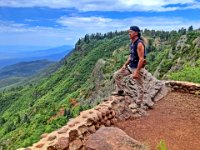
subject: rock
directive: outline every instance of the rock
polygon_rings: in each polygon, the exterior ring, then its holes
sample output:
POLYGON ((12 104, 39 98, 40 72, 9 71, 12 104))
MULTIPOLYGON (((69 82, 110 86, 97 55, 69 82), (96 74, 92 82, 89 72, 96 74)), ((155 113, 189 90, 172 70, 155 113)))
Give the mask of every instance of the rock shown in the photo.
POLYGON ((134 114, 138 113, 138 110, 137 109, 133 109, 132 112, 134 114))
POLYGON ((114 110, 111 110, 111 115, 114 117, 116 114, 114 110))
POLYGON ((95 133, 96 131, 95 126, 93 125, 88 128, 88 129, 90 133, 95 133))
POLYGON ((69 130, 65 128, 61 129, 56 133, 61 134, 65 133, 69 130))
POLYGON ((129 107, 130 109, 134 109, 138 107, 138 105, 134 103, 130 104, 129 107))
POLYGON ((69 150, 79 150, 83 145, 82 141, 79 139, 78 139, 74 140, 74 141, 70 143, 69 148, 69 150))
POLYGON ((137 109, 139 114, 142 116, 147 116, 148 114, 144 109, 140 108, 137 109))
POLYGON ((50 141, 54 140, 56 137, 56 135, 50 135, 47 140, 50 141))
POLYGON ((78 131, 82 134, 87 132, 88 131, 88 127, 84 125, 78 127, 78 131))
POLYGON ((195 94, 196 95, 200 95, 200 91, 196 91, 195 94))
POLYGON ((26 148, 23 150, 31 150, 31 148, 26 148))
POLYGON ((55 150, 57 149, 53 146, 49 146, 48 145, 47 150, 55 150))
POLYGON ((111 124, 110 120, 107 120, 105 124, 107 126, 111 126, 111 124))
POLYGON ((187 36, 186 35, 182 35, 178 41, 177 40, 176 50, 181 50, 185 47, 187 39, 187 36))
POLYGON ((195 94, 196 91, 190 91, 190 94, 195 94))
POLYGON ((76 130, 71 130, 69 133, 69 140, 70 142, 76 139, 77 136, 78 138, 78 131, 76 130))
POLYGON ((163 84, 163 86, 159 92, 155 95, 154 100, 156 102, 160 100, 168 94, 171 90, 172 89, 168 86, 164 86, 163 84))
POLYGON ((41 135, 41 138, 46 138, 48 135, 48 133, 45 133, 41 135))
POLYGON ((38 148, 42 148, 44 145, 44 143, 39 143, 41 144, 38 144, 34 147, 38 148))
MULTIPOLYGON (((123 84, 123 87, 127 95, 125 98, 127 103, 128 104, 130 109, 135 109, 137 106, 133 103, 136 103, 136 101, 142 101, 146 104, 152 107, 152 105, 154 104, 153 101, 155 100, 155 96, 156 98, 156 101, 158 101, 158 98, 160 99, 164 97, 167 93, 166 92, 161 92, 164 94, 160 95, 158 96, 160 97, 156 97, 157 94, 165 88, 165 90, 164 91, 166 91, 166 86, 164 81, 157 80, 154 76, 145 69, 141 69, 140 72, 140 80, 136 80, 132 79, 131 75, 126 77, 126 78, 123 84)), ((123 111, 120 106, 120 108, 118 108, 118 110, 123 111)), ((121 103, 120 105, 125 105, 121 103)))
POLYGON ((114 119, 111 119, 111 124, 115 124, 118 120, 116 118, 112 118, 114 119))
POLYGON ((118 128, 114 127, 102 127, 95 133, 89 136, 87 141, 86 141, 84 145, 85 145, 86 149, 97 150, 147 150, 147 148, 143 145, 137 141, 128 136, 125 132, 118 128))
POLYGON ((200 37, 198 37, 193 41, 193 45, 194 44, 196 49, 200 48, 200 37))
POLYGON ((60 137, 55 145, 55 148, 59 150, 64 150, 68 148, 69 146, 69 139, 66 137, 61 137, 61 139, 60 137))
POLYGON ((110 113, 108 116, 108 119, 112 119, 113 117, 110 113))

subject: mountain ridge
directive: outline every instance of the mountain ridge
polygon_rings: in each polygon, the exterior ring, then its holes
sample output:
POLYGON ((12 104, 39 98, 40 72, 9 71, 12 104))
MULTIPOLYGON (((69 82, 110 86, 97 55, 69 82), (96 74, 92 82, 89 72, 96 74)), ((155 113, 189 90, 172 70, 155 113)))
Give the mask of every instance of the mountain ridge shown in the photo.
POLYGON ((64 45, 59 47, 51 48, 45 50, 41 50, 27 51, 29 50, 23 51, 4 51, 0 52, 2 53, 0 57, 0 68, 2 68, 6 66, 10 65, 23 61, 31 61, 44 59, 48 59, 50 61, 58 61, 71 51, 73 47, 71 46, 64 45))
POLYGON ((35 60, 37 61, 24 62, 20 62, 16 64, 5 67, 1 69, 0 70, 0 90, 4 90, 5 88, 12 87, 17 85, 19 86, 21 82, 22 82, 27 78, 34 75, 35 74, 39 73, 42 69, 46 68, 51 65, 55 63, 55 62, 50 61, 46 60, 35 60))

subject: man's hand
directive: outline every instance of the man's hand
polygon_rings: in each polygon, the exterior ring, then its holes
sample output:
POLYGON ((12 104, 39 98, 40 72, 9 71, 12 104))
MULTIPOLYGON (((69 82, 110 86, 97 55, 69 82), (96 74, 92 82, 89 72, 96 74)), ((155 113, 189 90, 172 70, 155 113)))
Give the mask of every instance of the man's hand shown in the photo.
POLYGON ((133 79, 138 79, 139 77, 139 71, 137 70, 136 69, 133 73, 133 79))
POLYGON ((124 70, 128 67, 124 64, 121 69, 122 70, 124 70))

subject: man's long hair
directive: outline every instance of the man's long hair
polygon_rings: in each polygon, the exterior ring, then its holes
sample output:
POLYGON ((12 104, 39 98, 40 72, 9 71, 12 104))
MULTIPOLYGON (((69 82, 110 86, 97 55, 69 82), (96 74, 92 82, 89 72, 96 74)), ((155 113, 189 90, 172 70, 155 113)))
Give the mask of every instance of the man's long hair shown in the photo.
POLYGON ((140 32, 139 31, 138 36, 143 42, 146 48, 147 46, 148 48, 148 42, 147 37, 146 39, 143 35, 142 37, 140 32))

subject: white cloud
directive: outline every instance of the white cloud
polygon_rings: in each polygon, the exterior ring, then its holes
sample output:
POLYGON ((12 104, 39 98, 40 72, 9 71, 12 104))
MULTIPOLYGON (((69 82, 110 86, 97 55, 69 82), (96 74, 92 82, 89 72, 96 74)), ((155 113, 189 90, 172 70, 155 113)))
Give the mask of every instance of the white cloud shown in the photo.
POLYGON ((63 16, 58 19, 56 22, 63 26, 58 28, 46 27, 37 26, 35 27, 31 27, 25 24, 17 24, 13 22, 6 22, 0 21, 0 45, 24 45, 47 46, 53 46, 51 47, 62 45, 73 45, 79 38, 84 36, 85 34, 90 33, 88 34, 99 32, 103 33, 116 30, 120 31, 122 30, 126 30, 132 25, 138 25, 141 29, 145 29, 145 28, 149 29, 162 30, 177 30, 182 27, 187 28, 192 24, 195 29, 200 27, 200 21, 190 21, 183 18, 173 17, 169 18, 161 17, 139 17, 120 19, 115 19, 99 17, 81 17, 77 16, 73 17, 69 17, 63 16))
POLYGON ((1 6, 12 7, 40 7, 61 8, 75 8, 80 11, 167 11, 180 9, 195 8, 200 8, 200 2, 193 0, 143 0, 137 1, 139 0, 81 0, 77 1, 73 0, 33 0, 29 1, 25 0, 1 0, 0 3, 0 8, 1 6), (179 6, 164 7, 167 5, 173 5, 175 4, 186 4, 186 6, 178 7, 179 6))
POLYGON ((114 20, 109 18, 95 17, 62 17, 57 20, 57 23, 59 23, 63 26, 67 27, 70 30, 74 31, 87 33, 100 32, 104 32, 111 29, 110 26, 110 24, 112 28, 116 28, 120 27, 120 24, 122 23, 112 24, 116 21, 114 20))
POLYGON ((32 19, 24 19, 25 22, 36 22, 40 20, 32 19))
POLYGON ((63 16, 58 19, 57 22, 66 27, 72 31, 82 32, 86 33, 105 32, 119 30, 125 30, 130 27, 129 26, 133 25, 137 25, 144 29, 144 28, 160 30, 175 30, 180 28, 183 27, 187 28, 188 26, 192 25, 196 28, 200 28, 200 21, 194 21, 192 22, 182 18, 178 17, 173 17, 169 18, 163 17, 138 17, 119 19, 115 19, 99 17, 67 17, 63 16))
POLYGON ((61 28, 43 27, 39 26, 31 27, 24 24, 19 24, 12 22, 8 22, 0 21, 0 45, 25 45, 44 46, 52 46, 69 45, 74 44, 74 43, 78 38, 73 32, 69 31, 65 28, 61 28))

